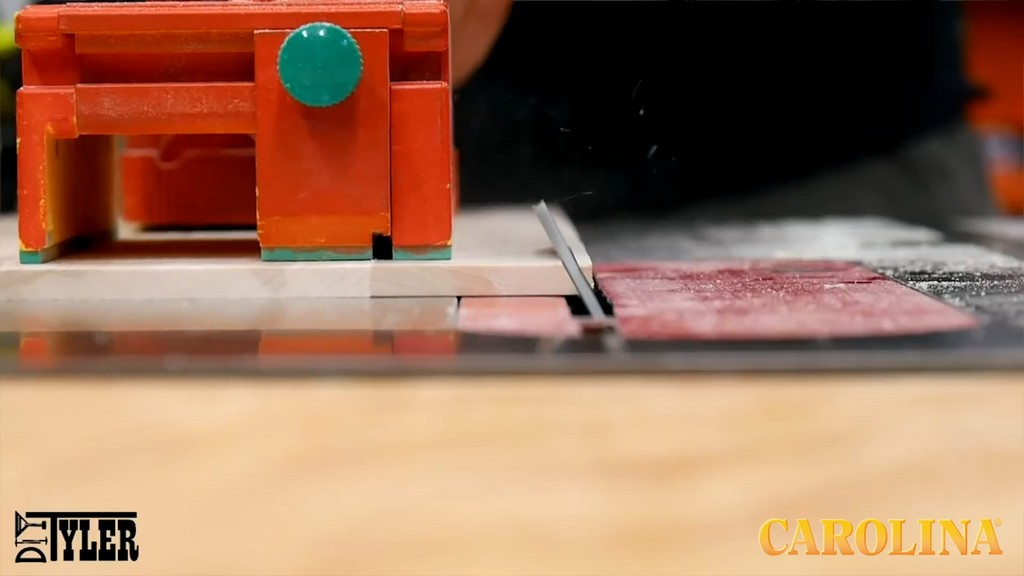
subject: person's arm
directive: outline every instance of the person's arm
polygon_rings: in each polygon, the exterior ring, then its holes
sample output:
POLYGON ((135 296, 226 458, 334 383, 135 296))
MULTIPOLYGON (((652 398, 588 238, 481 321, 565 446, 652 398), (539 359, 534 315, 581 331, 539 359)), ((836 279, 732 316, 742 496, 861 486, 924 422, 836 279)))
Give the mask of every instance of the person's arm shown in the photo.
POLYGON ((449 12, 451 25, 452 79, 455 88, 463 85, 478 67, 483 64, 506 22, 512 6, 512 0, 449 0, 449 12))

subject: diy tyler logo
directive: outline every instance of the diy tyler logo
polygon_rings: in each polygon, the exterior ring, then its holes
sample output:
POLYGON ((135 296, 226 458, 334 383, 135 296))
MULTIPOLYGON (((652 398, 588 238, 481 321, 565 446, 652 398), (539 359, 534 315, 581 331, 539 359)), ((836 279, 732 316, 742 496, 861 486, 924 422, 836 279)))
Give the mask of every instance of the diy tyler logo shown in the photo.
POLYGON ((815 528, 808 519, 798 519, 794 522, 780 518, 767 520, 760 528, 758 540, 764 553, 772 556, 787 555, 859 555, 874 556, 883 554, 895 556, 1003 555, 995 529, 1002 524, 1000 519, 983 518, 979 520, 922 519, 908 525, 905 519, 891 519, 886 522, 876 519, 866 519, 855 525, 846 519, 824 519, 820 521, 820 538, 816 537, 815 528))
POLYGON ((27 512, 23 515, 15 511, 15 563, 40 563, 61 561, 106 562, 119 562, 138 561, 139 548, 135 540, 137 533, 136 512, 27 512))

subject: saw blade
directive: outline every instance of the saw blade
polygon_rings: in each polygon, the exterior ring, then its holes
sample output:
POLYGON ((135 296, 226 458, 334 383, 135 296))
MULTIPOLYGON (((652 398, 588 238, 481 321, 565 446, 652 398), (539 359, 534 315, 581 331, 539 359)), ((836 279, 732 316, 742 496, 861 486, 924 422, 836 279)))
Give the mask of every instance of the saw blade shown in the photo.
POLYGON ((606 327, 611 325, 610 319, 605 313, 596 294, 581 267, 574 253, 564 237, 549 209, 544 201, 541 201, 533 207, 543 227, 563 265, 574 285, 578 294, 591 317, 591 322, 599 327, 606 327))

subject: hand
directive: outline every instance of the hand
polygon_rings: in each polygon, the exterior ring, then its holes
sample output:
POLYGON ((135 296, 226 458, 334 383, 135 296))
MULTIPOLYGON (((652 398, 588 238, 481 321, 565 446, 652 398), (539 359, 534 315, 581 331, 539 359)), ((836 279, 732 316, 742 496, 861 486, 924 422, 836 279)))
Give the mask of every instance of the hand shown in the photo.
POLYGON ((513 0, 449 0, 449 13, 451 29, 451 43, 452 63, 451 76, 453 84, 457 88, 470 78, 486 59, 499 36, 507 20, 513 0))

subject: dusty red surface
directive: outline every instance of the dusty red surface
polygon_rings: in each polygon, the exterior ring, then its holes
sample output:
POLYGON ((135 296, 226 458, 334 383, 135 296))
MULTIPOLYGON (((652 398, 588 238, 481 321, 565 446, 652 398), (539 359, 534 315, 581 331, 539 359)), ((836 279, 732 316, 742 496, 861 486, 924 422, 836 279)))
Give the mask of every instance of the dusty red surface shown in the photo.
POLYGON ((482 297, 478 298, 464 298, 460 301, 458 316, 458 327, 460 331, 487 334, 540 338, 551 338, 572 337, 580 335, 582 331, 581 325, 575 320, 565 299, 560 297, 482 297))
POLYGON ((596 265, 595 271, 597 283, 614 306, 614 313, 623 337, 635 340, 780 340, 907 335, 971 329, 979 325, 974 317, 863 267, 849 263, 795 261, 735 262, 708 261, 681 263, 627 263, 596 265))

